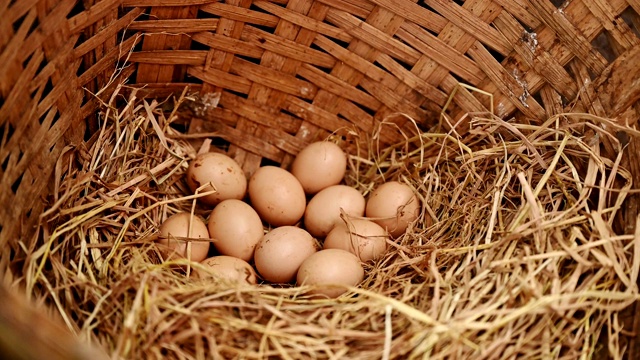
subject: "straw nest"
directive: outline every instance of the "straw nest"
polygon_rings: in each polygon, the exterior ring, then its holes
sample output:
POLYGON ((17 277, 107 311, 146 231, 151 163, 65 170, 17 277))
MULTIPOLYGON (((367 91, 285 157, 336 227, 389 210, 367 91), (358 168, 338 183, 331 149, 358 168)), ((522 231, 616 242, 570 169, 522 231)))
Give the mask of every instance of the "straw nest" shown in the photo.
POLYGON ((485 114, 468 114, 469 130, 461 134, 444 114, 437 129, 407 133, 405 142, 381 148, 376 146, 379 133, 357 135, 371 146, 351 154, 346 182, 367 194, 376 184, 396 179, 415 187, 423 202, 421 217, 379 262, 366 264, 367 275, 364 282, 335 301, 306 297, 306 288, 267 285, 239 286, 223 282, 195 280, 187 275, 199 265, 178 260, 163 262, 155 241, 160 220, 177 211, 193 211, 205 217, 209 214, 189 193, 183 178, 189 160, 197 154, 188 137, 176 130, 182 104, 190 102, 188 96, 161 102, 139 99, 135 89, 120 87, 102 109, 100 130, 83 147, 67 148, 57 165, 49 209, 43 215, 37 240, 23 246, 13 265, 21 267, 28 295, 52 305, 71 329, 82 338, 102 344, 110 353, 127 358, 190 358, 376 359, 429 357, 435 359, 589 358, 599 350, 598 339, 605 333, 609 354, 618 359, 625 350, 620 344, 620 311, 638 299, 637 280, 640 267, 640 234, 619 234, 612 225, 632 187, 630 173, 620 166, 621 156, 610 160, 599 155, 603 138, 620 147, 617 138, 603 130, 603 123, 616 130, 614 122, 584 114, 564 114, 539 125, 520 124, 485 114))

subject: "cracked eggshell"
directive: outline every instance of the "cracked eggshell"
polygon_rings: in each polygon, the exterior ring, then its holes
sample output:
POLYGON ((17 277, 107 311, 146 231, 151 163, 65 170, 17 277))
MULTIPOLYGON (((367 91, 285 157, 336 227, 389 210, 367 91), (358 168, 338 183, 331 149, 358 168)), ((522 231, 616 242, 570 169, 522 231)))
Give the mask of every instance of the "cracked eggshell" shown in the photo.
POLYGON ((258 214, 251 206, 240 200, 234 199, 229 199, 221 202, 213 209, 209 217, 208 226, 210 237, 214 240, 213 244, 220 254, 231 256, 247 261, 252 259, 255 247, 264 234, 262 222, 258 214))
MULTIPOLYGON (((201 202, 208 205, 214 206, 226 199, 240 199, 244 198, 247 188, 247 178, 239 164, 230 157, 224 154, 211 152, 207 152, 199 155, 190 163, 186 173, 186 181, 191 191, 195 193, 196 189, 208 183, 212 183, 215 187, 216 192, 198 199, 201 202)), ((212 186, 208 185, 200 191, 205 192, 213 190, 212 186)))
POLYGON ((208 258, 201 262, 205 269, 199 269, 194 273, 197 278, 204 279, 213 277, 215 278, 224 279, 233 282, 244 283, 254 285, 257 283, 257 277, 255 271, 250 264, 243 260, 230 256, 221 255, 208 258))
POLYGON ((325 237, 333 228, 337 224, 341 221, 341 209, 347 216, 358 217, 363 217, 365 210, 365 198, 359 191, 354 188, 344 185, 333 185, 322 190, 315 195, 309 202, 305 211, 304 220, 305 227, 310 234, 317 237, 325 237))
POLYGON ((310 293, 331 298, 335 298, 348 291, 344 286, 357 286, 364 278, 364 269, 359 259, 353 254, 347 251, 339 249, 326 249, 321 250, 307 258, 300 267, 297 274, 297 286, 312 285, 317 287, 310 293))
POLYGON ((304 191, 298 180, 289 172, 281 168, 273 166, 265 166, 259 168, 249 180, 248 191, 250 200, 253 207, 264 221, 275 227, 293 225, 299 221, 304 213, 306 205, 306 199, 304 191))
POLYGON ((418 198, 411 187, 398 181, 390 181, 379 186, 371 193, 367 201, 365 215, 387 230, 392 237, 396 238, 404 234, 409 224, 417 219, 420 213, 420 202, 418 198))
POLYGON ((324 249, 340 249, 351 252, 364 262, 378 259, 386 253, 388 234, 381 226, 371 221, 362 219, 347 219, 347 221, 339 223, 329 233, 325 239, 324 244, 324 249))
POLYGON ((190 243, 191 247, 190 260, 198 262, 203 260, 207 257, 210 245, 208 241, 192 241, 188 242, 176 239, 177 238, 209 239, 209 234, 204 221, 197 216, 192 217, 190 213, 184 212, 173 214, 160 225, 159 229, 161 237, 158 242, 165 246, 165 255, 170 258, 174 256, 188 257, 187 244, 190 243), (191 224, 191 233, 188 232, 191 224))
POLYGON ((345 175, 347 163, 347 157, 345 153, 336 143, 326 141, 315 142, 310 144, 299 152, 291 166, 291 172, 299 181, 307 194, 314 194, 323 189, 340 183, 345 175))
POLYGON ((315 239, 306 231, 300 228, 293 226, 283 226, 272 230, 265 235, 256 247, 254 258, 257 271, 264 279, 273 283, 287 283, 295 279, 298 269, 304 260, 316 252, 318 249, 315 239))

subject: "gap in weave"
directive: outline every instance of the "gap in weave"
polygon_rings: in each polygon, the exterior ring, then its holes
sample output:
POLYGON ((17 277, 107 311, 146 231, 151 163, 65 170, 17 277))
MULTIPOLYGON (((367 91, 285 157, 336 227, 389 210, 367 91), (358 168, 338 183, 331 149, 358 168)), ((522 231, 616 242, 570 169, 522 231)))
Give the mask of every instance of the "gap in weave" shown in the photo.
POLYGON ((27 15, 28 14, 26 14, 22 16, 15 21, 14 21, 12 25, 14 32, 18 32, 21 26, 27 15))
MULTIPOLYGON (((188 121, 182 121, 182 119, 178 119, 177 121, 173 121, 169 123, 169 126, 179 132, 184 134, 188 133, 188 121)), ((169 113, 164 115, 168 117, 169 113)))
POLYGON ((55 111, 53 118, 51 122, 50 129, 54 127, 54 125, 58 122, 61 117, 60 113, 56 110, 55 111))
POLYGON ((36 72, 36 74, 40 74, 44 69, 48 63, 45 58, 42 59, 40 63, 36 72))
MULTIPOLYGON (((15 130, 11 123, 10 122, 6 122, 4 127, 0 128, 0 144, 2 148, 4 148, 8 142, 9 142, 13 135, 15 130)), ((6 170, 6 165, 3 165, 3 170, 6 170)))
POLYGON ((10 155, 7 155, 5 159, 2 163, 0 167, 1 167, 2 171, 2 173, 5 173, 8 167, 9 159, 10 159, 10 155))
POLYGON ((207 45, 199 42, 195 40, 191 40, 189 49, 191 50, 208 51, 212 49, 207 45))
MULTIPOLYGON (((288 116, 300 122, 305 121, 299 117, 295 114, 291 112, 286 109, 280 108, 280 113, 284 115, 288 116)), ((293 131, 288 133, 295 136, 297 131, 293 131)))
MULTIPOLYGON (((49 78, 44 86, 43 92, 42 95, 42 99, 46 98, 51 92, 53 89, 54 88, 52 82, 51 78, 49 78)), ((42 124, 42 122, 39 123, 42 124)))
POLYGON ((66 18, 69 19, 85 11, 86 9, 84 5, 85 1, 76 1, 75 5, 74 6, 69 13, 66 18))
MULTIPOLYGON (((87 143, 89 142, 94 134, 94 132, 92 126, 86 126, 85 129, 83 137, 84 142, 87 143)), ((83 96, 83 101, 85 104, 88 100, 88 96, 83 96)), ((96 120, 95 120, 91 120, 89 121, 96 122, 96 120)), ((97 114, 96 117, 97 119, 97 114)))
POLYGON ((185 79, 184 80, 186 83, 193 84, 201 85, 205 83, 204 82, 202 79, 195 77, 191 75, 187 72, 185 75, 185 79))
MULTIPOLYGON (((260 13, 267 14, 273 16, 274 14, 263 9, 257 6, 252 2, 252 3, 249 8, 249 10, 255 11, 260 13)), ((269 1, 270 4, 279 6, 284 9, 286 9, 286 4, 284 3, 279 3, 275 1, 269 1)))
MULTIPOLYGON (((27 68, 29 63, 33 56, 33 53, 30 53, 25 59, 22 63, 22 67, 23 69, 27 68)), ((43 66, 41 65, 36 72, 36 74, 40 73, 42 69, 43 66)))
MULTIPOLYGON (((356 102, 354 102, 352 101, 353 104, 367 113, 367 114, 372 116, 372 117, 376 115, 376 111, 365 106, 356 102)), ((358 84, 356 88, 361 91, 368 94, 369 93, 365 90, 359 85, 358 84)))
POLYGON ((409 71, 413 70, 413 68, 415 64, 410 64, 400 59, 396 58, 393 59, 398 63, 404 68, 409 71))
MULTIPOLYGON (((274 35, 275 27, 270 27, 262 25, 254 24, 245 24, 245 26, 252 26, 267 32, 274 35)), ((252 3, 248 10, 251 10, 260 13, 270 15, 268 16, 273 16, 274 14, 264 10, 252 3)), ((270 2, 271 5, 278 5, 283 8, 287 8, 281 4, 278 4, 274 2, 270 2)), ((286 21, 284 20, 278 20, 281 21, 286 21)))
POLYGON ((612 62, 619 56, 611 45, 611 41, 613 40, 606 30, 604 30, 594 38, 591 44, 610 64, 612 62))
POLYGON ((11 186, 11 189, 14 194, 16 194, 22 181, 24 174, 24 172, 20 174, 20 175, 16 180, 11 186))
POLYGON ((376 60, 372 61, 374 62, 371 62, 373 65, 385 72, 385 74, 389 74, 389 71, 376 60))
POLYGON ((425 0, 419 0, 417 4, 426 9, 434 13, 438 14, 440 14, 436 11, 425 2, 425 0))
POLYGON ((260 164, 261 167, 266 166, 273 166, 280 167, 280 164, 277 162, 263 157, 260 164))
POLYGON ((228 89, 224 89, 224 92, 227 92, 233 95, 235 95, 243 99, 248 99, 248 94, 228 89))
MULTIPOLYGON (((132 37, 141 35, 142 34, 141 32, 129 30, 126 28, 122 30, 121 30, 117 33, 116 37, 118 41, 118 44, 124 43, 124 42, 132 37)), ((137 42, 134 47, 134 49, 139 49, 138 51, 141 49, 143 41, 137 41, 137 42)), ((124 49, 124 48, 120 50, 123 51, 129 51, 132 49, 124 49)))
MULTIPOLYGON (((150 17, 150 12, 146 11, 144 12, 143 12, 135 18, 134 22, 140 22, 150 20, 151 16, 150 17)), ((119 14, 118 18, 122 18, 124 16, 129 12, 127 11, 126 11, 122 8, 120 9, 119 10, 119 14)), ((155 16, 153 19, 153 20, 157 20, 155 16)))
POLYGON ((234 54, 234 57, 247 61, 253 64, 260 65, 261 63, 261 58, 255 58, 244 55, 234 54))
POLYGON ((215 136, 210 138, 212 140, 211 145, 218 149, 222 150, 226 153, 229 149, 231 144, 229 141, 222 139, 224 138, 216 137, 215 136))
POLYGON ((38 121, 41 126, 45 121, 49 113, 48 111, 44 113, 39 117, 38 121))
POLYGON ((217 19, 220 17, 211 13, 198 9, 197 14, 197 19, 217 19))
POLYGON ((502 64, 505 59, 509 59, 495 50, 489 47, 485 46, 485 47, 492 56, 497 61, 502 64))
MULTIPOLYGON (((347 42, 328 36, 326 36, 330 39, 336 44, 341 47, 345 49, 349 49, 348 48, 350 44, 351 43, 347 42)), ((322 51, 326 53, 326 51, 322 50, 322 51)))
POLYGON ((636 36, 640 38, 640 15, 635 12, 633 8, 629 6, 629 7, 622 12, 620 16, 631 29, 636 36))
MULTIPOLYGON (((84 32, 81 32, 78 37, 73 47, 75 49, 76 49, 80 46, 86 42, 86 37, 84 32)), ((82 58, 86 58, 86 54, 85 56, 82 58)))
POLYGON ((530 94, 537 103, 542 105, 543 103, 542 97, 540 92, 539 91, 533 94, 530 94))
POLYGON ((551 0, 552 4, 556 7, 559 8, 563 6, 563 4, 567 1, 565 0, 551 0))
MULTIPOLYGON (((84 96, 82 96, 80 106, 83 107, 90 101, 90 96, 86 96, 86 91, 84 91, 84 96)), ((81 64, 80 68, 82 66, 81 64)))
POLYGON ((309 47, 313 50, 315 50, 321 52, 325 54, 327 54, 327 52, 323 49, 315 44, 315 42, 312 42, 309 47))
POLYGON ((529 33, 533 33, 534 31, 534 29, 532 28, 521 20, 522 19, 516 18, 516 20, 524 29, 526 31, 529 33))
POLYGON ((35 18, 29 29, 27 33, 27 37, 37 30, 38 27, 40 23, 38 18, 35 18))

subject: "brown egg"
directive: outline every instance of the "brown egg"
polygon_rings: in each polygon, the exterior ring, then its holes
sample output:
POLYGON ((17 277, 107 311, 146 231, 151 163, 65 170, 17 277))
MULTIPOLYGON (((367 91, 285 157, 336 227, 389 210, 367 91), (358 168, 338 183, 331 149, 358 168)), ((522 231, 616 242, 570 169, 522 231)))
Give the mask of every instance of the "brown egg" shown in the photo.
POLYGON ((326 141, 312 143, 300 151, 291 166, 291 173, 299 180, 307 194, 314 194, 323 189, 332 185, 339 184, 345 176, 347 161, 346 155, 342 149, 334 143, 326 141))
POLYGON ((324 249, 340 249, 348 251, 358 256, 361 261, 365 262, 371 260, 375 260, 386 254, 388 234, 382 227, 372 221, 361 219, 347 219, 346 223, 344 222, 337 224, 324 240, 324 249))
POLYGON ((373 221, 385 228, 390 234, 394 238, 404 234, 409 224, 418 218, 420 211, 420 202, 411 187, 405 184, 395 181, 390 181, 379 186, 369 196, 366 207, 366 216, 374 219, 373 221))
POLYGON ((341 211, 350 216, 355 217, 363 217, 365 209, 365 198, 359 191, 351 187, 344 185, 333 185, 322 190, 315 195, 309 202, 305 211, 304 220, 305 227, 310 234, 317 237, 325 237, 341 219, 341 211))
POLYGON ((339 249, 326 249, 318 252, 310 256, 303 262, 298 271, 297 278, 297 283, 299 286, 306 285, 315 285, 316 289, 312 290, 311 293, 331 298, 335 298, 341 295, 347 291, 346 286, 357 286, 364 278, 364 270, 360 261, 356 256, 349 252, 339 249))
POLYGON ((209 234, 207 228, 203 220, 196 216, 186 212, 181 212, 173 215, 166 219, 161 225, 159 229, 161 237, 158 242, 166 246, 166 256, 170 258, 174 256, 185 257, 189 258, 193 261, 199 262, 203 260, 207 257, 209 249, 209 242, 205 241, 185 241, 176 239, 176 237, 180 238, 209 239, 209 234), (190 244, 190 255, 189 250, 187 244, 190 244))
POLYGON ((221 202, 214 208, 209 217, 208 226, 210 237, 214 240, 213 244, 220 254, 231 256, 247 261, 252 259, 255 247, 264 234, 262 222, 256 211, 250 206, 241 200, 233 199, 229 199, 221 202))
MULTIPOLYGON (((214 206, 226 199, 240 199, 244 198, 247 188, 247 179, 242 169, 238 163, 227 155, 217 153, 209 152, 198 155, 190 164, 186 174, 187 183, 191 191, 195 193, 196 189, 208 183, 212 183, 215 187, 216 193, 199 198, 202 203, 214 206)), ((210 185, 200 190, 200 192, 205 192, 213 190, 210 185)))
POLYGON ((306 199, 304 191, 298 180, 290 173, 284 169, 273 166, 265 166, 258 169, 254 174, 249 181, 248 191, 252 206, 258 213, 262 219, 275 227, 296 224, 301 218, 304 213, 306 204, 306 199))
POLYGON ((275 283, 287 283, 294 279, 299 268, 303 261, 317 251, 317 246, 316 242, 310 234, 304 230, 293 226, 283 226, 272 230, 265 235, 256 247, 254 258, 256 268, 261 276, 266 280, 275 283))
POLYGON ((245 261, 234 257, 221 255, 221 256, 210 257, 202 261, 202 264, 205 265, 205 269, 199 269, 194 273, 196 277, 203 279, 211 277, 228 280, 227 281, 251 284, 257 284, 257 277, 255 272, 251 265, 245 261))

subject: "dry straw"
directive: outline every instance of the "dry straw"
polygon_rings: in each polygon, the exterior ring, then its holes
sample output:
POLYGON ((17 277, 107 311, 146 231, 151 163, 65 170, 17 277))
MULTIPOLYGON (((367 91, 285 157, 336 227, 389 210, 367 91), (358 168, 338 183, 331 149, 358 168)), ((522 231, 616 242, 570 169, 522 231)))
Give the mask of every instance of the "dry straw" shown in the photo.
POLYGON ((488 114, 467 114, 470 128, 461 135, 445 114, 438 130, 406 133, 404 142, 382 148, 376 147, 378 134, 390 125, 382 123, 378 133, 358 135, 371 145, 350 156, 347 183, 366 193, 385 180, 400 180, 414 187, 423 202, 421 215, 405 235, 391 244, 389 253, 377 262, 366 264, 367 275, 363 283, 335 301, 306 298, 305 289, 289 286, 237 286, 223 282, 194 280, 187 275, 197 265, 181 259, 163 263, 156 243, 158 224, 176 211, 191 211, 206 218, 209 210, 196 205, 197 195, 190 195, 182 178, 188 163, 197 153, 187 137, 170 126, 180 119, 182 105, 190 101, 187 95, 161 103, 136 97, 136 89, 120 87, 102 108, 100 131, 83 147, 67 149, 57 164, 55 188, 47 211, 42 215, 38 241, 23 243, 24 275, 30 296, 53 305, 69 328, 82 338, 100 343, 116 357, 178 359, 228 358, 405 359, 419 358, 442 359, 590 359, 599 351, 603 333, 610 356, 621 359, 621 311, 638 299, 637 279, 640 268, 640 235, 619 235, 612 225, 632 187, 630 173, 620 166, 622 158, 608 159, 600 156, 600 142, 604 137, 620 148, 619 141, 600 125, 608 120, 581 114, 561 114, 540 125, 520 124, 488 114), (583 138, 586 128, 593 136, 583 138))

